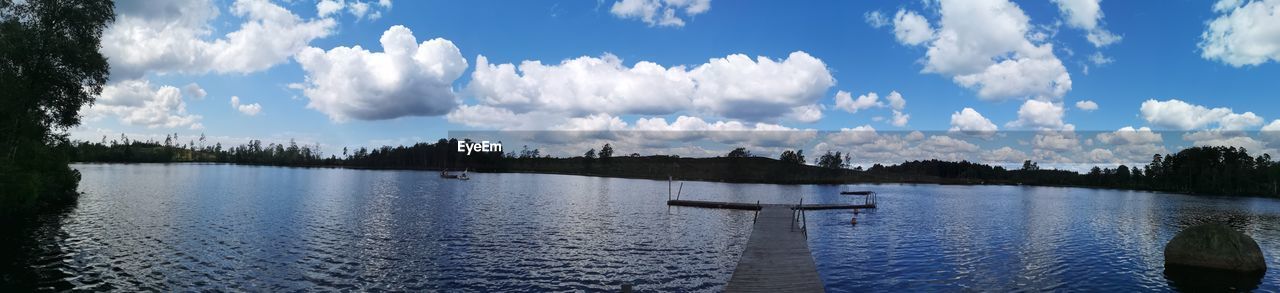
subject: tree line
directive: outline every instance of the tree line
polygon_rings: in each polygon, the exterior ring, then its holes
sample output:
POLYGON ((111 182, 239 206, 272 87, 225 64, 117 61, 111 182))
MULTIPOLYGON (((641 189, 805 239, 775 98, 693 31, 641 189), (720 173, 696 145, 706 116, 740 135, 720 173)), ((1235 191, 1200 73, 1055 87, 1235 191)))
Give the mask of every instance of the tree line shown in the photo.
POLYGON ((803 150, 786 150, 776 159, 759 157, 740 147, 716 158, 682 158, 675 156, 616 155, 612 145, 606 144, 574 157, 553 157, 527 146, 501 153, 494 152, 466 155, 457 151, 458 145, 469 141, 452 139, 406 146, 389 146, 322 151, 319 145, 300 145, 292 140, 288 143, 266 143, 256 140, 238 146, 206 145, 203 135, 181 143, 177 134, 167 135, 164 141, 132 140, 123 135, 117 139, 104 138, 99 142, 80 141, 68 144, 69 157, 78 162, 203 162, 295 166, 321 166, 390 169, 469 170, 495 172, 530 172, 649 178, 664 178, 669 175, 718 181, 790 183, 921 182, 967 184, 1015 184, 1094 187, 1196 193, 1234 194, 1276 196, 1280 167, 1267 153, 1253 158, 1244 148, 1208 146, 1188 148, 1173 154, 1154 155, 1151 163, 1144 166, 1095 167, 1087 173, 1053 169, 1042 169, 1036 162, 1026 161, 1016 169, 964 161, 918 160, 892 165, 877 164, 865 169, 851 164, 853 154, 828 151, 808 162, 803 150))

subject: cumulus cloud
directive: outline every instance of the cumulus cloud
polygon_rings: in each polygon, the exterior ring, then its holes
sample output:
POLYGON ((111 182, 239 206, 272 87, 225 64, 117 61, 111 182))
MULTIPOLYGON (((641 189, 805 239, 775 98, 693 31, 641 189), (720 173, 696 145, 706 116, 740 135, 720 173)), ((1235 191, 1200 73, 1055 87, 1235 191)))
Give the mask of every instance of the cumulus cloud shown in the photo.
POLYGON ((1089 100, 1082 100, 1076 102, 1075 105, 1076 108, 1085 111, 1094 111, 1098 109, 1098 105, 1096 102, 1089 100))
POLYGON ((524 61, 518 66, 511 64, 491 64, 485 56, 477 56, 476 68, 466 90, 483 105, 505 109, 517 114, 538 112, 577 117, 600 113, 615 115, 665 115, 688 111, 751 122, 775 121, 784 118, 811 121, 821 117, 821 108, 814 106, 835 81, 823 61, 797 50, 781 61, 759 56, 755 59, 738 54, 712 59, 691 69, 681 66, 666 67, 652 62, 640 61, 630 67, 624 65, 621 59, 609 54, 599 57, 582 57, 565 60, 555 65, 546 65, 538 61, 524 61))
POLYGON ((903 110, 906 105, 906 101, 900 93, 896 91, 892 91, 886 98, 890 106, 895 110, 903 110))
POLYGON ((1211 109, 1200 105, 1195 105, 1176 99, 1161 101, 1150 99, 1142 103, 1140 110, 1141 117, 1154 126, 1180 130, 1199 129, 1215 123, 1220 129, 1229 130, 1242 130, 1260 125, 1264 122, 1262 118, 1251 112, 1246 112, 1242 114, 1235 113, 1232 109, 1223 107, 1211 109))
POLYGON ((972 135, 984 136, 988 137, 994 134, 998 127, 988 119, 972 108, 965 108, 960 111, 956 112, 951 115, 951 126, 950 131, 957 131, 972 135))
POLYGON ((247 116, 255 116, 261 112, 261 105, 258 103, 245 104, 241 104, 240 100, 238 96, 231 96, 230 103, 232 108, 247 116))
POLYGON ((458 101, 452 87, 453 82, 460 77, 468 65, 457 47, 449 40, 438 38, 419 43, 410 29, 398 25, 387 29, 379 39, 384 52, 372 52, 359 46, 334 48, 327 51, 312 47, 307 48, 297 54, 296 59, 306 74, 306 83, 303 91, 310 101, 307 107, 327 114, 332 120, 342 122, 350 119, 369 120, 379 120, 410 116, 432 116, 445 114, 457 107, 458 101))
POLYGON ((1236 67, 1257 65, 1270 61, 1280 61, 1280 0, 1243 1, 1239 0, 1219 0, 1212 9, 1221 15, 1208 22, 1206 30, 1202 32, 1199 46, 1202 58, 1218 61, 1236 67))
POLYGON ((118 5, 116 21, 102 35, 102 53, 111 63, 111 77, 118 80, 139 78, 148 73, 179 73, 200 74, 209 72, 226 73, 247 73, 260 71, 287 61, 289 57, 306 47, 313 40, 331 35, 336 22, 328 18, 304 20, 286 9, 266 0, 237 0, 231 6, 231 14, 244 20, 238 29, 218 38, 209 40, 212 33, 211 22, 218 17, 219 11, 212 1, 205 0, 185 1, 123 1, 118 5))
POLYGON ((108 116, 117 117, 122 124, 144 126, 148 128, 181 128, 200 129, 204 127, 200 122, 201 116, 188 113, 183 98, 182 91, 175 87, 166 85, 158 87, 151 85, 149 80, 126 80, 104 86, 102 93, 93 105, 81 111, 88 121, 98 120, 108 116))
POLYGON ((906 126, 911 116, 902 112, 898 110, 893 110, 892 114, 892 118, 890 120, 890 124, 894 126, 901 127, 906 126))
POLYGON ((1149 127, 1143 127, 1135 129, 1131 126, 1126 126, 1114 132, 1106 132, 1097 134, 1098 141, 1108 144, 1115 145, 1129 145, 1156 144, 1164 142, 1161 134, 1154 132, 1149 127))
POLYGON ((650 26, 682 27, 686 24, 680 14, 687 18, 709 11, 711 7, 711 0, 619 0, 611 6, 610 13, 620 18, 627 19, 637 19, 645 22, 650 26))
POLYGON ((896 14, 893 20, 895 36, 900 43, 911 45, 919 45, 934 38, 934 31, 926 18, 912 11, 899 10, 896 14))
POLYGON ((885 105, 879 101, 878 94, 871 92, 860 96, 856 99, 852 98, 850 93, 843 91, 838 91, 835 97, 836 104, 836 108, 851 113, 856 113, 860 110, 867 109, 874 107, 882 107, 885 105))
POLYGON ((1071 79, 1062 63, 1053 53, 1053 44, 1044 41, 1044 33, 1033 31, 1029 18, 1017 5, 1006 0, 983 0, 979 1, 941 0, 938 4, 941 17, 938 28, 934 30, 922 15, 909 11, 900 11, 895 20, 895 35, 901 43, 908 45, 927 45, 924 72, 941 74, 952 78, 954 82, 964 87, 977 90, 980 98, 990 100, 1000 100, 1014 98, 1059 99, 1071 89, 1071 79))
POLYGON ((1101 24, 1104 15, 1100 8, 1102 0, 1052 0, 1058 7, 1067 24, 1072 27, 1087 31, 1086 39, 1097 47, 1102 47, 1119 42, 1123 37, 1114 34, 1103 28, 1101 24))
POLYGON ((1018 112, 1018 120, 1009 123, 1009 126, 1016 127, 1024 127, 1048 129, 1059 129, 1064 127, 1063 117, 1066 109, 1060 104, 1051 102, 1035 100, 1027 100, 1020 108, 1018 112))

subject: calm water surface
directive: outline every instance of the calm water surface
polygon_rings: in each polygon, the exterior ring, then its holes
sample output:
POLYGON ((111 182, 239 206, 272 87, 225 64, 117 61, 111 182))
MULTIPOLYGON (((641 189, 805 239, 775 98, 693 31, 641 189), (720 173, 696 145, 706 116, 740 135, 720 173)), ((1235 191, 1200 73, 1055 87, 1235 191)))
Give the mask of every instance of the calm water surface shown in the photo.
MULTIPOLYGON (((719 291, 729 278, 749 236, 752 216, 751 212, 666 207, 667 181, 528 174, 474 174, 471 181, 441 180, 434 172, 288 168, 222 165, 85 165, 72 166, 83 173, 80 203, 63 215, 44 217, 23 248, 40 286, 57 289, 172 290, 218 289, 272 291, 300 289, 401 290, 466 289, 480 291, 615 290, 624 282, 642 290, 685 291, 719 291)), ((901 185, 849 186, 814 186, 686 182, 683 191, 685 199, 775 203, 851 201, 837 194, 840 189, 868 189, 880 192, 880 209, 858 214, 859 225, 849 225, 850 211, 808 212, 809 242, 828 291, 1008 290, 1167 291, 1173 289, 1163 273, 1163 246, 1180 228, 1206 221, 1227 221, 1259 241, 1272 268, 1257 286, 1262 291, 1280 291, 1280 201, 1267 199, 1204 197, 1124 191, 1034 187, 901 185)))

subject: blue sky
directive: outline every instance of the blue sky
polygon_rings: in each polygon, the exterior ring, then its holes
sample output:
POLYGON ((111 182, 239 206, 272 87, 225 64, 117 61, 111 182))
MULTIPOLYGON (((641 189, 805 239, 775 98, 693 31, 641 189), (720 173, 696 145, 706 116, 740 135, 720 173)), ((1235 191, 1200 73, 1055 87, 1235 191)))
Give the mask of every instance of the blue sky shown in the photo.
MULTIPOLYGON (((1004 1, 709 1, 632 0, 616 1, 352 1, 324 3, 305 0, 121 1, 116 12, 123 18, 104 36, 104 51, 115 67, 134 72, 112 76, 113 87, 136 89, 134 96, 112 92, 86 114, 87 121, 72 135, 95 140, 103 135, 205 134, 235 143, 248 137, 282 141, 291 138, 335 146, 407 143, 444 137, 451 130, 522 129, 550 130, 591 128, 571 118, 616 119, 626 125, 604 122, 608 129, 638 129, 640 119, 660 118, 672 128, 679 116, 695 117, 707 124, 740 122, 749 129, 763 126, 831 131, 866 126, 881 132, 980 130, 1081 131, 1113 131, 1128 126, 1158 130, 1259 130, 1280 118, 1276 93, 1280 93, 1280 48, 1280 17, 1280 1, 1163 1, 1158 4, 1134 1, 1004 1), (511 105, 510 87, 474 85, 480 54, 491 64, 515 64, 531 59, 553 68, 566 59, 620 60, 624 72, 643 60, 668 69, 684 66, 666 77, 693 75, 692 106, 677 110, 554 101, 564 93, 547 90, 558 82, 602 83, 607 73, 525 80, 524 92, 543 90, 541 103, 511 105), (402 25, 419 44, 438 37, 448 41, 465 63, 457 77, 425 74, 422 80, 438 80, 443 89, 370 82, 359 75, 315 69, 340 60, 334 48, 359 46, 375 54, 384 51, 380 38, 402 25), (736 54, 784 63, 796 51, 820 61, 818 76, 828 74, 832 82, 760 95, 762 100, 780 96, 776 102, 752 103, 753 95, 733 96, 734 85, 760 84, 773 90, 772 84, 816 69, 785 65, 750 76, 729 77, 687 73, 704 64, 736 54), (1029 74, 1015 72, 1013 81, 998 78, 965 85, 957 76, 993 72, 988 66, 1006 61, 1046 62, 1041 73, 1056 77, 1062 68, 1071 85, 1028 86, 1003 83, 1040 82, 1029 74), (988 48, 981 54, 930 57, 945 31, 956 31, 959 44, 1009 43, 1009 48, 988 48), (1024 14, 1026 30, 999 38, 1000 23, 984 23, 974 11, 985 9, 1004 16, 1024 14), (894 21, 899 11, 922 18, 930 31, 912 45, 894 32, 907 26, 894 21), (850 111, 835 102, 841 90, 854 98, 874 92, 879 99, 850 111), (821 113, 821 119, 798 118, 755 108, 808 107, 821 113), (500 121, 475 122, 477 113, 458 110, 470 106, 513 111, 510 116, 488 115, 500 121), (146 101, 161 100, 165 85, 181 89, 180 108, 173 100, 148 111, 146 101), (308 85, 320 76, 352 81, 352 87, 308 85), (956 119, 968 107, 990 123, 967 124, 956 119), (1085 38, 1094 31, 1119 36, 1108 44, 1098 46, 1085 38), (1066 8, 1099 4, 1095 18, 1066 8), (1209 22, 1231 16, 1236 27, 1212 28, 1209 22), (662 24, 662 13, 670 9, 683 25, 662 24), (651 23, 641 10, 622 11, 626 7, 657 7, 651 23), (252 25, 262 25, 260 39, 240 34, 252 25), (887 96, 898 91, 906 106, 894 107, 887 96), (1030 101, 1042 102, 1040 110, 1018 114, 1030 101), (1097 103, 1096 111, 1077 108, 1080 100, 1097 103), (1012 89, 992 95, 981 94, 982 87, 1012 89), (309 68, 300 61, 305 50, 314 50, 309 68), (202 99, 185 87, 194 83, 206 93, 202 99), (894 110, 909 116, 901 123, 893 123, 894 110), (1215 41, 1227 49, 1205 54, 1215 41), (337 11, 320 11, 325 4, 339 4, 337 11), (1250 115, 1231 127, 1223 121, 1250 115), (700 89, 728 84, 716 93, 700 89), (328 101, 327 108, 312 106, 318 100, 328 101), (354 109, 359 102, 376 109, 354 109), (1052 51, 1037 52, 1022 43, 1052 51), (884 16, 878 26, 872 13, 884 16), (239 110, 229 101, 238 96, 239 110), (1204 122, 1186 122, 1210 115, 1204 122)), ((593 89, 622 97, 606 104, 642 103, 646 91, 668 86, 660 83, 637 89, 619 89, 611 83, 593 89)), ((369 75, 389 76, 375 65, 369 75)))

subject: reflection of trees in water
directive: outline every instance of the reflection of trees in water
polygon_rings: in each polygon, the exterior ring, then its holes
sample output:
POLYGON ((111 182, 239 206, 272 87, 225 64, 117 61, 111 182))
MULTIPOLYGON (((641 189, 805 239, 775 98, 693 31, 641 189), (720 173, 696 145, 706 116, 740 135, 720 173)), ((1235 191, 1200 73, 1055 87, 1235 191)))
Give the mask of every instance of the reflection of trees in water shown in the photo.
POLYGON ((17 292, 44 290, 64 291, 72 289, 72 285, 65 280, 74 277, 60 268, 65 265, 63 259, 70 257, 63 252, 61 246, 62 240, 67 237, 62 228, 62 223, 75 209, 77 204, 74 200, 67 204, 50 207, 46 210, 29 218, 9 223, 0 228, 0 233, 9 237, 13 241, 0 241, 0 291, 17 292))

